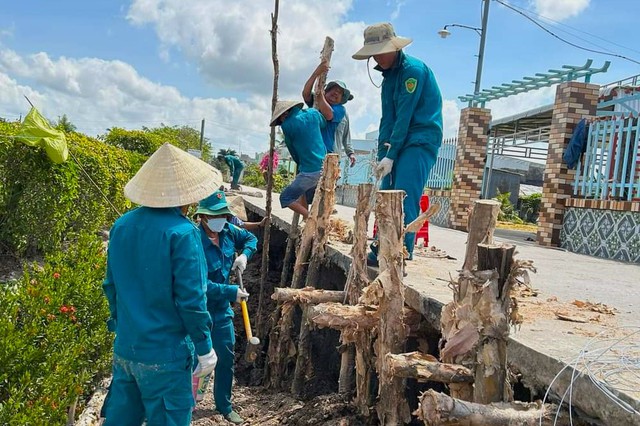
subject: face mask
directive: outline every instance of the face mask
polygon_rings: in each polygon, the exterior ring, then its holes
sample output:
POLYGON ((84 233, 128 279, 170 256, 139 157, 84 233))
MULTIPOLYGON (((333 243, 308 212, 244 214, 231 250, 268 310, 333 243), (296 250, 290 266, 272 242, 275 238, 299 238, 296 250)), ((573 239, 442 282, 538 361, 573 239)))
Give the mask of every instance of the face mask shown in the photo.
POLYGON ((226 218, 211 218, 206 221, 206 223, 209 229, 213 232, 218 232, 222 231, 223 228, 227 221, 226 218))

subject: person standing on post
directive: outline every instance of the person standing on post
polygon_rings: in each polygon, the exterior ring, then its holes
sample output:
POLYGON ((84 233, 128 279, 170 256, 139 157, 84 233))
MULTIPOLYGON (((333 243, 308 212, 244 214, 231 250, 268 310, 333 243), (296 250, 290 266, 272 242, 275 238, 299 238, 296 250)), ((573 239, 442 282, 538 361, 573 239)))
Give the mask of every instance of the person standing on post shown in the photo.
MULTIPOLYGON (((420 60, 404 53, 402 49, 412 42, 411 38, 397 37, 391 23, 379 23, 367 27, 364 32, 364 46, 352 56, 355 60, 373 59, 377 62, 376 70, 382 72, 383 78, 381 92, 382 116, 380 121, 377 158, 378 164, 375 169, 376 176, 382 179, 381 189, 391 189, 404 190, 406 194, 404 201, 404 225, 408 224, 417 218, 420 212, 419 203, 431 169, 435 163, 442 140, 442 97, 433 72, 420 60)), ((407 233, 405 237, 405 246, 411 260, 415 243, 415 233, 407 233)), ((373 263, 378 262, 375 251, 369 254, 369 260, 373 263)))
POLYGON ((113 364, 113 377, 105 407, 106 426, 138 426, 143 424, 189 426, 194 403, 191 388, 195 351, 199 365, 193 373, 202 377, 214 370, 217 360, 210 334, 211 320, 206 303, 207 267, 198 229, 185 215, 188 206, 215 190, 223 182, 220 172, 193 156, 169 144, 164 144, 145 163, 124 188, 125 196, 140 207, 126 213, 116 221, 111 230, 107 259, 107 270, 103 288, 109 303, 110 315, 107 328, 115 333, 113 364))
POLYGON ((243 162, 235 155, 219 155, 218 158, 225 161, 230 170, 232 177, 231 185, 231 189, 240 189, 239 182, 244 166, 243 162))
MULTIPOLYGON (((356 158, 351 143, 349 119, 345 106, 346 103, 354 98, 344 82, 338 80, 334 80, 327 83, 323 93, 327 103, 329 104, 333 112, 333 117, 321 131, 323 139, 328 153, 338 153, 340 156, 343 148, 345 153, 349 160, 350 167, 355 166, 356 158)), ((302 95, 305 102, 308 107, 313 107, 314 97, 313 90, 313 86, 318 78, 322 75, 327 73, 329 69, 327 63, 323 61, 319 64, 306 82, 303 88, 302 95)))
POLYGON ((318 109, 312 108, 302 109, 303 103, 294 101, 277 101, 271 119, 270 126, 280 126, 284 135, 284 140, 291 156, 298 166, 298 173, 292 183, 285 188, 280 195, 280 202, 282 207, 288 207, 302 216, 303 220, 307 220, 309 213, 309 205, 313 199, 314 192, 321 175, 324 159, 327 153, 326 147, 322 138, 321 129, 325 127, 327 122, 333 120, 333 111, 323 96, 319 96, 318 109))

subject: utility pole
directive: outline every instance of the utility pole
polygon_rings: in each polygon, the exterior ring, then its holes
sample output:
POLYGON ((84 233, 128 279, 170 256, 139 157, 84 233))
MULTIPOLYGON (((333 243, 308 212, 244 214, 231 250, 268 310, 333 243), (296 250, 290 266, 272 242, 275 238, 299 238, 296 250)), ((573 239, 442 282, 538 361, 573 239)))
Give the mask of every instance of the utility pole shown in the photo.
POLYGON ((201 122, 200 141, 200 151, 202 155, 204 137, 205 119, 203 118, 201 122))
POLYGON ((480 89, 482 72, 485 46, 487 27, 489 12, 490 0, 484 0, 484 5, 482 18, 482 22, 480 34, 480 42, 477 65, 477 69, 474 90, 474 95, 480 94, 480 89))

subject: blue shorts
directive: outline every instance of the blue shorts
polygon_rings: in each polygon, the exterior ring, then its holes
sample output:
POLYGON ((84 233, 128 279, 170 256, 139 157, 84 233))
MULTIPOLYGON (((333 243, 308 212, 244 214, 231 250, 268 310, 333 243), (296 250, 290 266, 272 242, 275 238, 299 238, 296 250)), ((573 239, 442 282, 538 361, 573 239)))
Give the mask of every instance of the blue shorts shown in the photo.
POLYGON ((312 202, 314 192, 322 172, 318 171, 319 172, 307 173, 302 172, 297 175, 292 183, 284 189, 280 195, 280 203, 283 208, 288 206, 299 199, 302 195, 306 195, 308 204, 312 202))

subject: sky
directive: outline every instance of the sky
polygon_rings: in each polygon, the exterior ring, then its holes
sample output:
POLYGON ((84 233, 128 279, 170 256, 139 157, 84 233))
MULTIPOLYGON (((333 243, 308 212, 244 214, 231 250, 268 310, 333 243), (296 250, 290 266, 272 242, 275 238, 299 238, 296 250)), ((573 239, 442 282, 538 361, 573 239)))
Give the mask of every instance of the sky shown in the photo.
MULTIPOLYGON (((81 132, 96 136, 115 126, 131 129, 169 125, 189 125, 199 130, 201 120, 205 118, 205 135, 215 149, 232 148, 249 155, 267 150, 273 73, 270 34, 273 0, 60 0, 0 0, 0 117, 15 120, 29 111, 24 94, 53 122, 65 113, 81 132)), ((414 39, 405 52, 422 60, 433 70, 442 93, 445 138, 456 134, 460 110, 465 107, 456 97, 472 92, 480 37, 472 30, 450 27, 451 36, 443 40, 436 32, 448 23, 480 27, 482 0, 281 0, 278 24, 279 99, 299 100, 302 87, 318 62, 325 35, 336 40, 329 78, 344 80, 356 98, 347 104, 353 137, 360 138, 378 127, 380 116, 379 90, 370 81, 366 61, 355 61, 350 57, 362 44, 364 27, 375 22, 392 22, 398 35, 414 39)), ((607 83, 640 73, 640 64, 623 59, 578 49, 559 40, 496 1, 491 1, 487 27, 482 89, 566 65, 582 65, 590 57, 598 68, 608 59, 612 62, 609 72, 592 77, 592 82, 607 83)), ((640 7, 638 0, 508 0, 509 4, 527 13, 562 38, 586 48, 619 54, 640 62, 636 28, 640 7)), ((494 119, 552 103, 556 89, 552 87, 488 103, 494 119)), ((371 79, 379 85, 382 75, 371 69, 371 79)))

